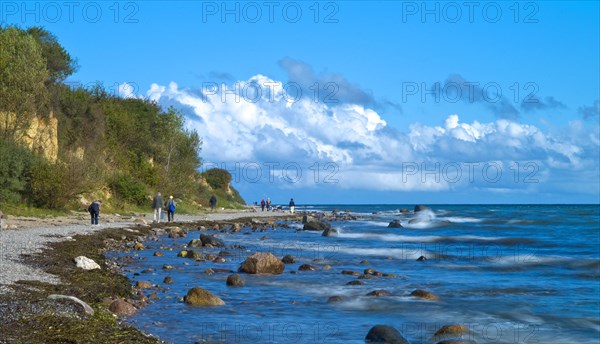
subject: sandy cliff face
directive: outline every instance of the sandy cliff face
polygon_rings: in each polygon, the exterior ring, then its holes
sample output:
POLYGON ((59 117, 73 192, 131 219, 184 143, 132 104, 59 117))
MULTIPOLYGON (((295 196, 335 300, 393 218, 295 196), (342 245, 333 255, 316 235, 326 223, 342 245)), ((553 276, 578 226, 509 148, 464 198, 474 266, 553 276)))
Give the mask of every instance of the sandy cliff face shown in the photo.
MULTIPOLYGON (((58 121, 53 112, 51 112, 47 117, 35 116, 32 118, 27 129, 21 130, 14 135, 20 143, 37 153, 43 156, 51 162, 56 162, 58 155, 58 121)), ((9 128, 15 119, 13 114, 0 113, 0 127, 4 128, 8 124, 9 128), (6 116, 9 116, 8 121, 6 120, 6 116)))

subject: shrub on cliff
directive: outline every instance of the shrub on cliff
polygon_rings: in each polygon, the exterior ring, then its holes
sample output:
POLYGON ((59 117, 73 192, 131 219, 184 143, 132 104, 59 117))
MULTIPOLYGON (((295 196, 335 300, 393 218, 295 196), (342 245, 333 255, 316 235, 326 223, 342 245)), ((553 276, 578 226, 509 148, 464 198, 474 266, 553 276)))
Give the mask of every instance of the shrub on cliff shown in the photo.
POLYGON ((34 153, 27 149, 17 145, 10 141, 0 139, 0 203, 14 203, 22 201, 22 196, 29 187, 31 171, 35 163, 39 159, 34 153))
POLYGON ((208 170, 202 174, 205 179, 210 186, 214 189, 226 189, 231 181, 231 174, 226 170, 218 168, 213 168, 208 170))
POLYGON ((146 201, 146 195, 147 193, 146 186, 142 183, 134 179, 127 175, 119 175, 111 182, 111 186, 115 193, 117 197, 121 200, 132 204, 141 205, 146 201))

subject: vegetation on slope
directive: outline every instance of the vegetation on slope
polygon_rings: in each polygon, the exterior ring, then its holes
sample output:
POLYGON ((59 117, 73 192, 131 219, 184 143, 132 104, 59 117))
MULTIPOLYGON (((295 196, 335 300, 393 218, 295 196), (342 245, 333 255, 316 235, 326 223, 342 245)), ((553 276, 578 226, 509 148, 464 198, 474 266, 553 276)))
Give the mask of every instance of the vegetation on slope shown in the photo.
POLYGON ((202 141, 198 133, 185 127, 183 115, 173 108, 165 110, 155 103, 144 99, 124 99, 110 94, 100 86, 90 89, 68 87, 63 81, 79 67, 52 34, 42 28, 36 27, 25 30, 15 27, 0 28, 0 204, 23 205, 48 209, 79 209, 92 199, 102 199, 106 208, 116 210, 135 208, 148 209, 152 195, 158 191, 180 200, 180 210, 193 211, 206 206, 211 195, 215 194, 219 200, 218 207, 238 207, 245 203, 239 194, 228 185, 232 177, 225 170, 199 172, 202 141), (57 119, 58 143, 56 161, 50 161, 41 154, 22 147, 23 139, 29 132, 34 117, 52 117, 57 119))

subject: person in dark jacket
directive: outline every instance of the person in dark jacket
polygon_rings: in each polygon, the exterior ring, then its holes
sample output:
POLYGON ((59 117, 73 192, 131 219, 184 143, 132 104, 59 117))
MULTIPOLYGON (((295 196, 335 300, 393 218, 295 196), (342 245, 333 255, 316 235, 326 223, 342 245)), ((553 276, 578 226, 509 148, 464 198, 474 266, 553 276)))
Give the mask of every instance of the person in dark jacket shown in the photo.
POLYGON ((162 213, 163 201, 160 191, 159 193, 158 191, 153 200, 153 205, 152 205, 154 212, 154 222, 159 223, 160 223, 161 213, 162 213))
POLYGON ((290 213, 294 214, 295 210, 295 203, 293 199, 294 198, 291 198, 289 204, 290 213))
POLYGON ((262 199, 261 202, 261 211, 264 211, 265 209, 265 207, 266 203, 264 199, 262 199))
POLYGON ((173 198, 173 196, 170 196, 168 201, 167 202, 166 206, 168 217, 168 222, 174 221, 174 215, 176 207, 176 204, 173 198))
POLYGON ((101 206, 101 202, 98 200, 96 200, 92 202, 88 208, 88 212, 90 213, 91 217, 91 224, 94 225, 98 225, 98 220, 101 206))
POLYGON ((217 203, 217 199, 215 195, 212 195, 209 201, 209 202, 211 209, 211 210, 215 210, 217 203))

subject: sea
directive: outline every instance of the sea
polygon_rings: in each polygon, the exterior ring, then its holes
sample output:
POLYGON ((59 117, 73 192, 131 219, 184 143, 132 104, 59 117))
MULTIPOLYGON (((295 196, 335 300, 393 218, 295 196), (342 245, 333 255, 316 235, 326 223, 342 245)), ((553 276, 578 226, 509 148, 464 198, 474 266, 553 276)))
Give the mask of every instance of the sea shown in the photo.
POLYGON ((412 205, 401 205, 323 205, 297 206, 297 211, 324 213, 335 211, 350 213, 358 219, 333 221, 331 225, 339 231, 338 237, 323 237, 320 232, 301 231, 301 223, 280 221, 288 227, 253 232, 250 228, 242 228, 241 233, 202 232, 214 234, 225 242, 227 248, 199 249, 206 254, 227 251, 226 262, 200 262, 176 256, 191 239, 197 239, 201 232, 191 231, 187 238, 171 239, 164 236, 145 244, 151 247, 143 251, 130 252, 113 253, 115 259, 120 260, 125 274, 133 281, 148 281, 156 285, 158 299, 129 319, 128 323, 169 343, 363 343, 370 328, 378 324, 393 326, 410 343, 435 343, 450 338, 481 343, 515 343, 600 344, 600 205, 429 205, 431 209, 415 214, 412 205), (208 268, 236 272, 243 261, 253 252, 269 252, 280 258, 286 255, 293 255, 297 262, 287 265, 281 275, 243 275, 245 287, 227 287, 225 281, 230 272, 205 273, 208 268), (220 297, 226 305, 206 308, 188 306, 180 300, 194 286, 201 287, 220 297), (456 335, 434 335, 442 326, 461 324, 468 330, 456 335), (372 269, 388 275, 368 279, 342 274, 344 270, 363 273, 365 269, 372 269), (416 289, 426 290, 437 296, 438 300, 424 300, 410 295, 416 289), (374 297, 366 295, 373 290, 386 290, 389 296, 374 297), (297 271, 302 264, 314 265, 317 271, 297 271), (399 220, 404 228, 387 228, 392 220, 399 220), (173 277, 174 284, 162 284, 165 276, 173 277), (340 302, 328 302, 332 296, 341 296, 340 302), (163 251, 164 257, 153 256, 155 251, 163 251), (162 270, 164 264, 172 265, 174 269, 162 270), (363 285, 347 285, 358 279, 363 285))

